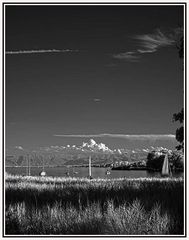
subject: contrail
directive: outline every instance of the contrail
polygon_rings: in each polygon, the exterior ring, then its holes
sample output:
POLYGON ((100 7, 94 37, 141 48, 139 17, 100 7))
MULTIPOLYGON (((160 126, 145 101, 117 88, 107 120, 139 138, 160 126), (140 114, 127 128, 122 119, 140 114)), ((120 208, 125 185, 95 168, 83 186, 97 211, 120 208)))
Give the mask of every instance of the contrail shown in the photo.
POLYGON ((78 52, 78 50, 66 49, 43 49, 39 50, 26 50, 10 51, 6 51, 5 53, 10 55, 17 54, 34 54, 49 53, 61 53, 74 52, 78 52))

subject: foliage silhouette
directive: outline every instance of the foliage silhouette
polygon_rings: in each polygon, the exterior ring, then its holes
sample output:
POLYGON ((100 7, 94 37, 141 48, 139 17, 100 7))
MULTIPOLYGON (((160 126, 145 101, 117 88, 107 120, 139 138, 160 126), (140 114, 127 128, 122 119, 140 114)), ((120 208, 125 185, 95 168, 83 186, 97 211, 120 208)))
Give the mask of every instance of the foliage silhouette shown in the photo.
MULTIPOLYGON (((184 127, 183 125, 179 128, 177 128, 176 133, 176 139, 180 144, 177 146, 176 147, 177 150, 184 150, 184 127)), ((179 52, 179 56, 182 60, 184 57, 184 37, 182 36, 179 41, 178 45, 177 46, 179 52)), ((182 124, 184 120, 184 109, 182 108, 180 112, 173 114, 173 121, 178 121, 182 124)))

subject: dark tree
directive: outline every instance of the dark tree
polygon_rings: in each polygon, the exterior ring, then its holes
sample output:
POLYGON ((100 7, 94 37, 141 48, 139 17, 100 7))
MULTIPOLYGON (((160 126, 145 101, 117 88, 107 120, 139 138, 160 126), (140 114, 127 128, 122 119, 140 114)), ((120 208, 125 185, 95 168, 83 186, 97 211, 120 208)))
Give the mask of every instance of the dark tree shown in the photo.
POLYGON ((177 43, 177 47, 179 52, 179 56, 182 60, 184 57, 184 39, 183 35, 180 39, 178 45, 177 43))
MULTIPOLYGON (((176 140, 180 143, 176 148, 179 150, 184 149, 184 129, 183 125, 179 128, 177 128, 176 133, 176 140)), ((178 121, 182 124, 184 120, 184 110, 182 107, 182 109, 179 113, 175 113, 173 116, 173 121, 178 121)))
MULTIPOLYGON (((178 151, 179 150, 183 150, 184 148, 184 127, 183 125, 179 128, 177 128, 176 133, 176 139, 180 144, 176 147, 178 151)), ((179 52, 179 56, 182 60, 184 56, 184 37, 182 36, 179 41, 178 45, 177 46, 179 52)), ((183 107, 179 113, 177 113, 173 114, 173 121, 178 121, 182 124, 183 124, 184 118, 184 111, 183 107)))
POLYGON ((156 155, 156 153, 157 152, 153 151, 149 153, 148 152, 146 165, 149 170, 152 169, 157 171, 161 171, 163 164, 165 156, 166 155, 156 155))
POLYGON ((24 160, 24 156, 20 155, 22 156, 19 156, 16 162, 18 166, 21 166, 24 160))

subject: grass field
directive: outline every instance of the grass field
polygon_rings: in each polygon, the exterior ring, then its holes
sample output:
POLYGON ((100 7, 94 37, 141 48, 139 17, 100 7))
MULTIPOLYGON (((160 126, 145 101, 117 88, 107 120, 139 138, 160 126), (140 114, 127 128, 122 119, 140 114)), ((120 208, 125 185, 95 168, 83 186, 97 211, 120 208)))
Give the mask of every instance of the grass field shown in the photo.
POLYGON ((63 235, 67 234, 72 235, 115 235, 119 234, 124 235, 180 235, 184 234, 184 205, 183 178, 167 179, 147 179, 99 179, 92 179, 94 180, 71 178, 59 178, 45 177, 47 178, 13 176, 7 175, 5 192, 6 204, 5 217, 6 215, 5 234, 22 235, 63 235))

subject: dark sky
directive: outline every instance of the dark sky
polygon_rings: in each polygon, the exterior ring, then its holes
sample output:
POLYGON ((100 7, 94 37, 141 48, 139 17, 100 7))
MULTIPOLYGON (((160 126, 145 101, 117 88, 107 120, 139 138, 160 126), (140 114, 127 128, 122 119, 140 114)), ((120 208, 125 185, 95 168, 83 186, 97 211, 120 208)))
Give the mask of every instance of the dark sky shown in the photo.
POLYGON ((7 147, 16 145, 27 146, 42 146, 59 144, 70 141, 67 139, 55 137, 54 134, 99 134, 105 133, 120 134, 174 134, 177 126, 172 120, 172 114, 179 111, 183 105, 183 72, 182 61, 179 57, 176 44, 183 22, 183 6, 173 5, 165 6, 131 6, 127 5, 121 6, 116 5, 112 6, 64 6, 21 6, 17 5, 11 6, 7 5, 5 14, 6 46, 6 133, 7 147))

